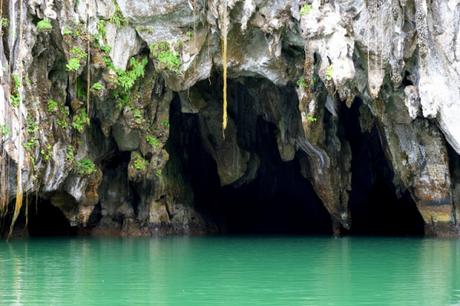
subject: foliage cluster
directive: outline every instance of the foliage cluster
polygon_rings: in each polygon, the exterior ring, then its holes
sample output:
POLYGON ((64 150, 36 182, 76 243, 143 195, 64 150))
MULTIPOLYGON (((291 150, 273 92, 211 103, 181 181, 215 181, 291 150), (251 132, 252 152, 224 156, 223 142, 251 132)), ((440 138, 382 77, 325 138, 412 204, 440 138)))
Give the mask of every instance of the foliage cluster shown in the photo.
POLYGON ((165 69, 179 74, 180 69, 181 61, 179 54, 175 51, 173 49, 169 43, 165 41, 163 41, 150 45, 150 49, 153 59, 156 60, 160 67, 160 69, 165 69))
POLYGON ((88 176, 96 172, 97 170, 96 166, 93 161, 87 158, 83 158, 85 159, 78 160, 75 164, 74 168, 76 173, 81 176, 88 176))
POLYGON ((89 125, 90 121, 90 120, 85 109, 81 109, 77 111, 77 113, 73 116, 72 123, 72 127, 80 133, 82 133, 87 125, 89 125))
POLYGON ((41 20, 37 23, 37 28, 39 32, 48 32, 52 30, 52 25, 50 20, 46 18, 45 18, 41 20))

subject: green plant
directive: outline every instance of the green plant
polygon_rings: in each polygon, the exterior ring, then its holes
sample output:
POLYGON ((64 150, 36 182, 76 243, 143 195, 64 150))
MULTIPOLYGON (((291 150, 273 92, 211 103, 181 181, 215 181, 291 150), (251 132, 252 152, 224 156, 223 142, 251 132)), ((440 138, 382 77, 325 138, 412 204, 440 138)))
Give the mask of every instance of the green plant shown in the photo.
POLYGON ((69 36, 73 35, 73 31, 70 29, 66 27, 63 29, 63 35, 65 36, 69 36))
POLYGON ((57 112, 59 108, 59 105, 57 101, 51 99, 49 100, 48 100, 47 104, 47 108, 48 112, 53 113, 57 112))
POLYGON ((80 60, 81 60, 87 57, 87 53, 80 48, 78 47, 73 47, 70 51, 71 56, 80 60))
POLYGON ((40 154, 42 157, 44 161, 49 161, 52 155, 52 146, 49 144, 48 143, 44 149, 43 147, 40 151, 40 154))
POLYGON ((75 168, 76 173, 81 176, 88 176, 96 172, 98 170, 97 169, 93 161, 87 158, 83 158, 85 159, 78 160, 76 163, 75 168))
POLYGON ((300 77, 302 78, 299 78, 297 82, 297 86, 300 88, 306 89, 308 88, 308 84, 304 77, 300 77))
POLYGON ((109 22, 110 22, 116 26, 118 28, 123 27, 121 26, 127 25, 127 21, 123 15, 119 6, 117 2, 115 1, 114 0, 115 7, 115 11, 114 13, 109 20, 109 22))
POLYGON ((8 137, 10 135, 11 131, 9 127, 5 124, 0 124, 0 136, 3 137, 8 137))
POLYGON ((100 82, 96 82, 91 88, 91 90, 96 91, 96 92, 101 91, 104 87, 102 83, 100 82))
POLYGON ((148 58, 143 58, 140 60, 134 59, 136 58, 131 58, 129 62, 129 71, 124 71, 120 69, 116 69, 117 75, 117 85, 121 87, 126 93, 133 87, 135 83, 139 78, 143 77, 145 72, 145 68, 148 62, 148 58))
POLYGON ((160 143, 159 139, 152 135, 147 135, 145 138, 146 142, 152 146, 153 148, 157 148, 161 146, 161 141, 160 143))
POLYGON ((155 174, 159 179, 162 175, 162 170, 161 169, 157 169, 155 172, 155 174))
POLYGON ((150 49, 152 57, 157 61, 161 69, 165 69, 177 73, 180 71, 181 60, 179 54, 173 50, 168 42, 164 41, 150 45, 150 49))
POLYGON ((148 163, 139 153, 135 152, 134 152, 132 157, 133 161, 133 166, 135 170, 141 171, 145 170, 147 167, 148 163))
POLYGON ((70 72, 75 72, 79 70, 80 68, 80 60, 77 58, 70 58, 66 66, 66 70, 70 72))
POLYGON ((57 126, 63 129, 67 129, 69 126, 68 118, 69 116, 69 112, 68 108, 63 105, 60 105, 58 115, 56 121, 57 126))
POLYGON ((11 91, 10 98, 10 102, 13 107, 18 107, 20 103, 20 89, 22 86, 22 82, 20 77, 18 74, 14 73, 13 75, 12 73, 12 81, 13 85, 11 91))
POLYGON ((312 8, 311 4, 305 4, 301 7, 300 11, 300 15, 303 16, 304 16, 310 13, 312 9, 312 8))
POLYGON ((75 158, 75 155, 73 147, 71 145, 67 145, 66 150, 66 160, 72 162, 73 162, 75 158))
POLYGON ((143 119, 142 111, 136 108, 132 109, 134 120, 137 124, 141 124, 143 119))
POLYGON ((6 29, 8 27, 9 23, 9 22, 8 18, 0 17, 0 29, 6 29))
POLYGON ((326 69, 325 78, 329 81, 333 79, 333 75, 334 71, 333 69, 333 65, 329 65, 326 69))
POLYGON ((80 133, 82 133, 87 125, 89 125, 90 121, 90 120, 85 110, 81 109, 74 115, 72 122, 72 127, 80 133))
POLYGON ((317 121, 317 118, 314 116, 309 114, 308 116, 307 114, 307 121, 311 123, 313 123, 317 121))
POLYGON ((37 23, 37 28, 39 32, 47 32, 52 30, 52 25, 50 20, 46 18, 44 19, 43 19, 37 23))
POLYGON ((169 121, 167 120, 161 120, 160 125, 164 128, 169 129, 170 125, 169 121))

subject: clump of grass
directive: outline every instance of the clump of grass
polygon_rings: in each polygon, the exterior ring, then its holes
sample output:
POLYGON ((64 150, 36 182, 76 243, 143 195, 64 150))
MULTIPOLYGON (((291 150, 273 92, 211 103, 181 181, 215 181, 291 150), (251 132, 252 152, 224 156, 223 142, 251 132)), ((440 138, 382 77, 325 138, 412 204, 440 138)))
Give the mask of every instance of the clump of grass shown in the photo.
POLYGON ((146 160, 137 152, 133 152, 131 158, 132 167, 136 170, 139 171, 143 171, 147 168, 148 164, 147 160, 146 160))
POLYGON ((12 77, 12 81, 13 85, 11 91, 10 98, 10 102, 13 107, 18 107, 20 102, 20 88, 22 87, 22 83, 21 79, 18 74, 13 74, 12 77))
POLYGON ((80 64, 80 60, 76 58, 70 58, 66 66, 66 70, 70 72, 75 72, 79 70, 81 66, 80 64))
POLYGON ((66 150, 66 160, 70 162, 73 162, 75 158, 74 148, 70 145, 67 145, 66 150))
POLYGON ((307 114, 307 118, 306 118, 308 122, 313 123, 315 123, 317 120, 318 119, 314 116, 309 114, 308 116, 307 114))
POLYGON ((48 32, 52 30, 52 25, 50 20, 46 18, 41 20, 37 23, 37 28, 39 32, 48 32))
POLYGON ((300 77, 302 78, 299 78, 297 82, 297 86, 300 88, 306 89, 308 88, 308 84, 304 77, 300 77))
POLYGON ((114 2, 115 6, 115 11, 114 13, 109 20, 109 22, 110 22, 116 26, 118 28, 119 28, 128 24, 127 20, 126 19, 123 15, 119 6, 118 3, 114 2))
POLYGON ((0 124, 0 137, 5 137, 5 138, 9 136, 11 133, 11 131, 9 127, 5 124, 0 124))

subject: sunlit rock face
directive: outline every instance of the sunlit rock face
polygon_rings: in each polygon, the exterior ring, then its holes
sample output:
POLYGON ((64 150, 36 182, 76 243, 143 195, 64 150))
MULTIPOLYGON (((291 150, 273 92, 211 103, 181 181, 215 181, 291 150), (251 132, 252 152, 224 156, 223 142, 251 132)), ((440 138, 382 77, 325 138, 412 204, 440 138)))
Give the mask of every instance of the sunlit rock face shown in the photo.
POLYGON ((339 1, 175 0, 21 1, 4 1, 3 18, 9 22, 2 28, 0 46, 0 127, 1 145, 0 208, 12 202, 20 185, 25 194, 33 193, 60 209, 71 225, 85 232, 131 235, 208 233, 226 228, 222 217, 217 217, 220 188, 242 188, 263 178, 265 171, 262 150, 268 149, 259 139, 275 139, 277 157, 285 163, 295 163, 329 214, 335 234, 353 230, 353 216, 349 207, 354 178, 362 174, 352 172, 355 151, 349 131, 350 121, 359 124, 362 134, 373 132, 386 157, 391 174, 389 181, 398 197, 408 192, 426 226, 426 233, 434 235, 459 235, 460 175, 459 157, 460 151, 460 4, 458 0, 339 1), (222 87, 223 66, 228 67, 228 127, 223 131, 222 87), (215 186, 208 191, 217 203, 203 204, 202 189, 206 184, 215 186), (360 102, 359 111, 349 118, 347 110, 360 102), (223 37, 227 39, 227 55, 223 54, 223 37), (202 170, 202 178, 194 178, 202 170))

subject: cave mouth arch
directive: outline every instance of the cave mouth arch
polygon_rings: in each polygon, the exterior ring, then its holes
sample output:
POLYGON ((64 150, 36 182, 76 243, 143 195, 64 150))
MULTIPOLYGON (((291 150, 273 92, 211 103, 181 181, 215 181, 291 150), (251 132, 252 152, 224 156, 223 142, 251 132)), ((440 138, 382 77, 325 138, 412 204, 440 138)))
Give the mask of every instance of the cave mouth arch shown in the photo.
POLYGON ((408 191, 398 191, 393 182, 394 173, 390 165, 390 161, 386 158, 383 147, 380 132, 376 124, 373 125, 370 131, 362 131, 360 125, 360 113, 365 107, 360 99, 356 98, 351 107, 347 108, 344 104, 341 108, 341 124, 344 132, 344 136, 350 144, 352 152, 352 162, 351 166, 352 176, 352 186, 349 201, 349 207, 352 218, 352 226, 348 234, 352 235, 387 236, 423 236, 425 227, 423 219, 408 191))
MULTIPOLYGON (((258 81, 253 79, 241 82, 229 79, 229 92, 238 94, 231 94, 229 101, 229 116, 237 124, 251 121, 254 132, 251 137, 242 133, 238 127, 238 144, 255 154, 261 161, 254 179, 243 184, 232 184, 221 186, 216 163, 204 144, 200 130, 200 113, 182 113, 181 99, 175 98, 171 108, 171 138, 172 152, 181 151, 184 174, 188 177, 195 195, 195 208, 203 214, 209 216, 216 222, 221 233, 228 234, 296 234, 304 235, 315 234, 332 235, 331 218, 318 197, 309 181, 301 175, 299 160, 304 153, 298 152, 292 161, 286 162, 281 160, 276 140, 277 127, 262 116, 258 115, 249 120, 241 117, 236 110, 243 110, 250 117, 252 98, 245 89, 245 84, 253 84, 258 81), (238 98, 244 102, 245 106, 239 105, 238 98), (248 145, 248 138, 253 141, 248 145)), ((339 108, 340 116, 340 137, 344 137, 350 144, 352 151, 352 189, 349 193, 349 207, 352 218, 352 229, 343 231, 344 235, 397 236, 424 236, 424 222, 408 192, 399 195, 393 183, 393 173, 389 162, 385 156, 378 129, 375 124, 371 132, 362 132, 360 125, 360 109, 362 102, 357 98, 350 109, 343 105, 339 108)), ((221 97, 216 88, 220 88, 218 79, 214 78, 212 83, 204 82, 198 85, 198 90, 207 92, 208 96, 215 95, 218 102, 221 97)), ((297 107, 297 96, 293 90, 285 92, 295 102, 289 107, 297 107)))
POLYGON ((260 160, 260 164, 255 179, 245 184, 237 183, 221 186, 215 161, 206 150, 201 138, 198 114, 182 114, 179 99, 175 99, 171 108, 171 146, 176 153, 180 151, 183 173, 190 182, 194 193, 196 210, 212 219, 217 226, 220 234, 252 235, 332 235, 332 228, 330 216, 315 193, 309 181, 301 175, 299 162, 297 158, 289 162, 282 161, 279 154, 275 137, 275 126, 259 117, 256 123, 256 137, 257 141, 252 148, 260 160))

